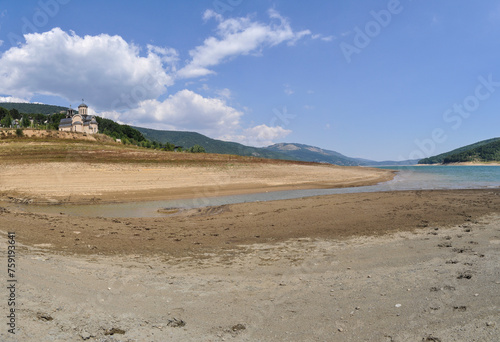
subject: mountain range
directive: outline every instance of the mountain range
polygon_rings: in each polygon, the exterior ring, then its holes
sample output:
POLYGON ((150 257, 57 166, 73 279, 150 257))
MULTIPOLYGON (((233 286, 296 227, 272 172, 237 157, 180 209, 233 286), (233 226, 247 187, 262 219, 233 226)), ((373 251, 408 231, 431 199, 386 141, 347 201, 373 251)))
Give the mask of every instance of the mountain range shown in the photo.
POLYGON ((157 130, 138 127, 133 127, 142 133, 147 139, 163 143, 168 142, 185 147, 190 147, 196 144, 203 146, 208 153, 233 154, 268 158, 296 160, 324 163, 346 166, 369 166, 392 165, 415 165, 419 160, 395 161, 381 161, 383 162, 357 158, 352 158, 335 151, 327 150, 317 147, 303 144, 293 143, 279 143, 263 148, 259 148, 247 146, 237 143, 213 139, 196 132, 157 130))

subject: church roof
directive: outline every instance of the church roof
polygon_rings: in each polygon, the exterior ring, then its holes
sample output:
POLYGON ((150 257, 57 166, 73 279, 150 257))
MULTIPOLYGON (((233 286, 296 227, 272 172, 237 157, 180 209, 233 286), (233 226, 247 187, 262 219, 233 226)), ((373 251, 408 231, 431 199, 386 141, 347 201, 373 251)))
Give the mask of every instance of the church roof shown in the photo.
POLYGON ((88 107, 83 101, 83 98, 82 100, 82 103, 80 104, 78 108, 83 107, 89 108, 88 107))

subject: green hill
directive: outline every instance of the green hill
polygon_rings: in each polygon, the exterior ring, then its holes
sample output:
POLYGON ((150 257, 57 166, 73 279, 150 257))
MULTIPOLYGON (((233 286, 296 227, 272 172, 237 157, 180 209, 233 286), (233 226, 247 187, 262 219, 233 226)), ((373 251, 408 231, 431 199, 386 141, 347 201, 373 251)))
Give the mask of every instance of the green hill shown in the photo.
POLYGON ((305 161, 325 163, 348 166, 356 166, 361 164, 354 159, 343 155, 337 152, 326 150, 316 147, 294 143, 279 143, 267 147, 268 150, 283 153, 298 160, 305 161))
POLYGON ((493 138, 462 147, 448 152, 431 157, 423 159, 418 162, 420 164, 436 164, 475 161, 479 162, 496 161, 500 161, 500 138, 493 138))
POLYGON ((58 113, 62 111, 66 111, 67 107, 56 106, 52 105, 41 104, 31 103, 18 103, 0 102, 0 106, 8 110, 17 109, 20 113, 33 114, 45 114, 45 115, 49 114, 58 113))
POLYGON ((376 166, 415 165, 418 160, 390 161, 381 161, 381 162, 365 159, 348 157, 338 152, 330 150, 326 150, 321 148, 302 144, 292 143, 278 143, 266 148, 274 151, 278 151, 285 154, 302 161, 307 161, 325 163, 348 166, 376 166))
POLYGON ((184 149, 189 148, 195 145, 199 145, 203 146, 207 153, 231 154, 235 155, 260 157, 264 158, 281 159, 295 160, 295 158, 286 155, 282 153, 276 152, 263 148, 259 148, 247 146, 238 143, 216 140, 195 132, 175 131, 169 131, 157 130, 139 127, 133 127, 144 135, 145 138, 149 140, 164 144, 168 142, 184 148, 184 149))

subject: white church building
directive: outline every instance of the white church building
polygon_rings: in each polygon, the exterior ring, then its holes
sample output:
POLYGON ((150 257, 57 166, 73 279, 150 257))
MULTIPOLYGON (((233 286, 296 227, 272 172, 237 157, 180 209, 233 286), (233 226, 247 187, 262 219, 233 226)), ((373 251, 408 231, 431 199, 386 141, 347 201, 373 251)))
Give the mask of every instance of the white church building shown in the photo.
POLYGON ((60 120, 59 127, 59 131, 78 132, 93 134, 98 133, 98 124, 93 115, 88 115, 88 106, 82 102, 78 107, 78 112, 76 112, 70 107, 67 111, 66 118, 60 120))

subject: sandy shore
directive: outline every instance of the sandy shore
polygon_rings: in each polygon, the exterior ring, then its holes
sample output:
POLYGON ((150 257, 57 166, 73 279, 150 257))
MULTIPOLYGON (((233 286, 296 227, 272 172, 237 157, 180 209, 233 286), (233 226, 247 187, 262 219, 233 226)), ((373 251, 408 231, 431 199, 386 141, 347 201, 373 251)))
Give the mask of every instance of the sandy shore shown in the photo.
MULTIPOLYGON (((17 339, 10 338, 5 327, 0 331, 1 341, 359 341, 497 341, 500 334, 500 215, 500 190, 418 191, 337 195, 261 203, 250 203, 188 211, 176 216, 146 219, 105 219, 0 211, 0 225, 3 231, 14 229, 18 246, 17 271, 19 282, 17 339)), ((0 249, 6 250, 6 238, 1 234, 0 249)), ((5 313, 8 307, 4 300, 0 308, 5 313)))
POLYGON ((160 164, 116 164, 73 162, 53 162, 49 163, 0 164, 0 195, 5 199, 16 199, 23 202, 50 203, 116 202, 205 197, 295 189, 329 188, 371 185, 390 180, 394 175, 392 171, 369 168, 355 167, 344 167, 316 164, 292 164, 288 163, 262 164, 229 163, 213 166, 175 166, 160 164))

